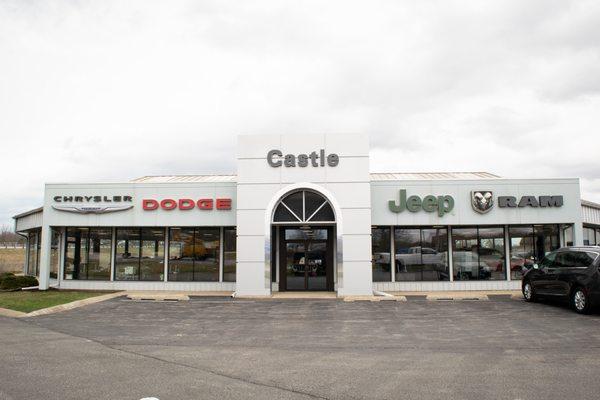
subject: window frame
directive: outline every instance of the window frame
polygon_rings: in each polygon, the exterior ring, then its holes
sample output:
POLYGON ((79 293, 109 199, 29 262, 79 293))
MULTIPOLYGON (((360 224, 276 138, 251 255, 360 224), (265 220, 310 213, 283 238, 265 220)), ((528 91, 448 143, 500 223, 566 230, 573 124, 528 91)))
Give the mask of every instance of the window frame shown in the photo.
MULTIPOLYGON (((507 230, 505 225, 470 225, 468 226, 451 226, 451 247, 450 251, 452 252, 452 282, 458 282, 473 281, 477 282, 484 281, 495 281, 493 282, 507 281, 509 274, 506 261, 507 251, 508 249, 506 241, 506 234, 507 230), (474 229, 476 234, 475 239, 457 239, 460 240, 475 240, 477 247, 475 254, 476 254, 477 260, 478 273, 482 266, 481 250, 484 249, 494 250, 496 248, 482 247, 482 237, 480 233, 480 229, 498 229, 502 231, 502 236, 498 236, 497 239, 502 239, 503 245, 503 251, 500 260, 503 266, 503 278, 493 279, 491 271, 489 279, 472 279, 464 280, 458 279, 455 275, 457 265, 455 259, 455 240, 454 231, 460 229, 474 229)), ((484 261, 484 266, 489 266, 485 263, 484 261)))
POLYGON ((276 203, 273 209, 271 221, 272 225, 286 225, 309 224, 313 225, 326 224, 336 224, 336 218, 335 211, 330 201, 322 194, 316 191, 307 189, 301 189, 295 191, 289 192, 276 203), (302 193, 302 215, 300 216, 292 210, 292 208, 285 203, 285 200, 299 193, 302 193), (314 194, 320 197, 324 201, 309 215, 307 215, 306 200, 306 193, 314 194), (297 220, 286 221, 276 220, 276 214, 281 205, 297 220), (333 216, 333 220, 312 220, 324 207, 329 207, 333 216))
MULTIPOLYGON (((226 282, 222 279, 224 270, 224 257, 223 248, 224 236, 223 232, 225 227, 221 226, 174 226, 169 228, 167 233, 169 245, 166 250, 167 268, 167 282, 210 283, 219 283, 226 282), (170 268, 171 260, 171 229, 181 229, 183 228, 192 230, 192 241, 194 249, 194 253, 192 263, 192 280, 172 280, 168 278, 171 274, 170 268), (197 269, 195 268, 196 262, 195 256, 196 254, 196 236, 199 229, 213 229, 217 230, 218 234, 219 249, 217 253, 218 258, 217 263, 217 280, 193 280, 197 269)), ((237 280, 237 227, 231 227, 236 229, 236 282, 237 280)))
POLYGON ((422 225, 417 226, 393 225, 390 240, 394 243, 391 243, 391 248, 393 251, 393 262, 391 267, 393 271, 392 276, 392 282, 397 283, 430 282, 451 282, 452 280, 450 265, 450 257, 449 253, 451 250, 448 246, 448 239, 451 229, 446 225, 422 225), (399 264, 396 258, 398 254, 403 254, 398 252, 398 246, 396 242, 396 232, 400 230, 414 230, 418 231, 419 246, 410 246, 408 249, 414 248, 417 250, 413 253, 408 252, 404 254, 412 254, 417 255, 420 261, 419 265, 422 267, 426 265, 423 261, 423 254, 428 255, 429 253, 422 251, 424 242, 423 233, 428 230, 441 230, 445 231, 445 250, 446 254, 445 259, 445 270, 447 275, 447 279, 439 279, 435 280, 427 279, 423 279, 423 272, 430 271, 422 268, 419 270, 421 279, 412 281, 413 280, 399 280, 398 277, 402 274, 397 270, 399 264))
MULTIPOLYGON (((59 273, 61 276, 61 280, 68 281, 109 282, 113 281, 112 277, 114 272, 114 255, 112 249, 115 245, 113 235, 112 236, 113 227, 97 226, 69 226, 64 228, 64 237, 62 261, 61 263, 62 269, 59 268, 59 273), (68 258, 69 234, 69 230, 73 230, 75 229, 79 230, 84 229, 88 230, 85 236, 85 245, 87 261, 86 276, 89 276, 89 255, 91 231, 97 229, 105 229, 111 231, 110 242, 111 240, 111 248, 110 255, 111 257, 109 265, 109 273, 107 277, 103 279, 70 279, 66 278, 67 271, 66 266, 68 258)), ((80 265, 81 263, 81 250, 80 252, 80 265)))

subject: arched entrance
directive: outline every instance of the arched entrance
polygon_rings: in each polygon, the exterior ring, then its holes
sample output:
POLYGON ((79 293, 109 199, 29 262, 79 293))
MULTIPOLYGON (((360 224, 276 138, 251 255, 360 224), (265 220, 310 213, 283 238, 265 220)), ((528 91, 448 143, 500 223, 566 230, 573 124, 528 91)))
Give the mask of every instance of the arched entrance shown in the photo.
POLYGON ((279 291, 303 290, 326 291, 334 290, 334 251, 336 217, 332 206, 323 195, 315 191, 306 189, 301 189, 289 193, 276 204, 273 214, 272 223, 275 228, 278 241, 276 259, 278 265, 279 291))

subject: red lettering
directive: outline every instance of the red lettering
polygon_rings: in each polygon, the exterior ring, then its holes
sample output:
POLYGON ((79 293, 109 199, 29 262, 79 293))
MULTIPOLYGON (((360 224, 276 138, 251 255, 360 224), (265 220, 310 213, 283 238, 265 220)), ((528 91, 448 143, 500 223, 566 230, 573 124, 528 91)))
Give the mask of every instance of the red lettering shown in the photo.
POLYGON ((231 208, 231 199, 227 198, 223 198, 219 199, 216 199, 216 208, 220 210, 230 210, 231 208))
POLYGON ((180 210, 189 210, 194 208, 195 207, 195 203, 194 200, 190 199, 180 199, 178 203, 178 206, 180 210))
POLYGON ((190 210, 196 208, 196 207, 201 210, 212 210, 215 208, 219 210, 231 210, 232 206, 232 200, 229 198, 207 199, 200 199, 196 201, 190 198, 172 199, 168 198, 168 199, 157 200, 153 199, 142 199, 142 209, 146 211, 151 211, 159 209, 167 210, 167 211, 176 209, 183 210, 190 210))
POLYGON ((199 209, 204 210, 209 210, 213 209, 213 200, 211 199, 201 199, 197 201, 197 205, 199 209))
POLYGON ((171 199, 165 199, 160 202, 160 207, 165 210, 172 210, 176 208, 177 207, 177 203, 175 200, 171 199))
POLYGON ((151 199, 144 199, 143 198, 142 203, 143 210, 156 210, 159 206, 159 205, 158 201, 151 199))

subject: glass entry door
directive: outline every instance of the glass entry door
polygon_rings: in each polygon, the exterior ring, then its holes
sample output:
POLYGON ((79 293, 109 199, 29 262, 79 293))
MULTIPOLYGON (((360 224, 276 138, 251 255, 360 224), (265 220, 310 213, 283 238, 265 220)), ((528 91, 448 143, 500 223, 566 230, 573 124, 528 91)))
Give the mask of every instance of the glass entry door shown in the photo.
POLYGON ((300 228, 282 228, 280 239, 280 290, 309 290, 318 291, 333 290, 333 260, 331 240, 331 228, 327 227, 317 228, 304 227, 300 228))

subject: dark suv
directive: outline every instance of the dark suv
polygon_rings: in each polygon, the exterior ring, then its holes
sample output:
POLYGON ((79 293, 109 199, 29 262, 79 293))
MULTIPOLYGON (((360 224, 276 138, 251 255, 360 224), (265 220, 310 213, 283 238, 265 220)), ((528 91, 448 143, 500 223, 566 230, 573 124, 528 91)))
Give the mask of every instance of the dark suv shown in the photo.
POLYGON ((562 248, 546 255, 539 265, 534 264, 532 268, 524 274, 522 282, 522 292, 526 301, 535 301, 540 297, 560 297, 569 299, 571 306, 579 313, 589 313, 594 305, 600 304, 600 246, 585 246, 562 248))

